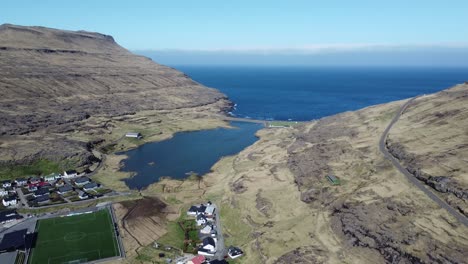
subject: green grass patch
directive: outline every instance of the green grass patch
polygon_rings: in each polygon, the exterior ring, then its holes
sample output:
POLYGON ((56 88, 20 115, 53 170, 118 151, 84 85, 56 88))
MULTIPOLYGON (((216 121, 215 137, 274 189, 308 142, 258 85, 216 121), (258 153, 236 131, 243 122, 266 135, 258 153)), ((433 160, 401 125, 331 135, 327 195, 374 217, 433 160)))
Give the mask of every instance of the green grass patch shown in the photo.
POLYGON ((0 179, 12 179, 34 175, 47 175, 52 173, 59 172, 70 169, 74 168, 75 161, 71 160, 64 161, 59 163, 48 160, 42 159, 34 162, 30 164, 20 165, 6 165, 0 166, 0 179))
POLYGON ((225 237, 225 245, 234 245, 243 246, 251 241, 250 234, 252 233, 252 229, 247 225, 243 223, 240 217, 241 213, 240 214, 240 209, 235 209, 226 204, 222 203, 220 207, 221 207, 220 212, 220 219, 223 225, 223 232, 228 234, 228 237, 225 237))
POLYGON ((172 246, 181 249, 183 249, 184 246, 185 234, 184 232, 180 227, 176 220, 175 222, 169 222, 167 225, 167 233, 159 239, 158 238, 158 242, 163 244, 172 246))
POLYGON ((47 264, 63 263, 71 261, 80 261, 87 262, 119 255, 118 246, 110 213, 108 210, 102 210, 92 213, 65 217, 61 217, 39 220, 36 227, 38 234, 36 247, 32 250, 29 263, 34 264, 49 263, 47 264))

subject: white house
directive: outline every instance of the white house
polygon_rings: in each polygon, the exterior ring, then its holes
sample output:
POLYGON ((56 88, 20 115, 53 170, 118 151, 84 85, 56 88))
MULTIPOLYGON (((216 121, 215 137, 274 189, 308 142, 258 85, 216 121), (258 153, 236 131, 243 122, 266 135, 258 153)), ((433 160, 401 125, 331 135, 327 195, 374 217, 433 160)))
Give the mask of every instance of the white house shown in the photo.
POLYGON ((3 180, 5 181, 1 181, 2 187, 5 188, 11 187, 11 181, 7 180, 3 180))
POLYGON ((216 253, 216 242, 215 238, 209 237, 203 238, 202 245, 199 247, 198 252, 199 255, 212 256, 216 253))
POLYGON ((63 177, 66 178, 71 178, 76 177, 78 176, 78 172, 77 174, 76 170, 67 170, 69 171, 64 171, 63 177))
POLYGON ((27 184, 27 180, 24 178, 17 178, 15 181, 17 186, 23 186, 27 184))
POLYGON ((206 207, 205 214, 208 217, 213 217, 215 210, 215 206, 211 204, 210 204, 206 207))
POLYGON ((48 182, 51 182, 56 180, 60 178, 61 176, 61 175, 56 173, 52 173, 52 174, 45 176, 44 175, 44 180, 48 182))
POLYGON ((236 247, 231 246, 230 248, 229 246, 228 252, 228 256, 232 259, 234 259, 242 256, 243 255, 243 251, 240 249, 236 247))
POLYGON ((8 195, 8 191, 4 189, 0 189, 0 196, 4 196, 8 195))
POLYGON ((198 226, 199 226, 203 225, 207 223, 207 219, 204 215, 200 214, 198 216, 197 214, 196 222, 198 226))
POLYGON ((3 198, 2 202, 4 206, 15 206, 17 203, 17 197, 15 196, 11 196, 3 198))
POLYGON ((79 194, 79 198, 82 199, 87 199, 88 198, 88 194, 86 192, 80 191, 79 194))
POLYGON ((204 234, 211 234, 212 229, 213 231, 213 226, 211 225, 207 225, 199 231, 201 232, 199 233, 204 234))
POLYGON ((141 133, 129 132, 130 133, 126 133, 125 137, 132 138, 136 138, 141 139, 142 137, 141 133))

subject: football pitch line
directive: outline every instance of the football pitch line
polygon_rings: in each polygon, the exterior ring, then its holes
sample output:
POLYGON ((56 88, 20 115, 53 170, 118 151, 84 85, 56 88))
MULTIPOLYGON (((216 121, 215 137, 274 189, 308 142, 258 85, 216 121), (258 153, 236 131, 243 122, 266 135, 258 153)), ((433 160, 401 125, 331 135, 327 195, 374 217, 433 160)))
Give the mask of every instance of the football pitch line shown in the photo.
MULTIPOLYGON (((61 238, 47 240, 43 240, 42 239, 41 244, 48 244, 49 242, 64 241, 64 242, 71 241, 75 241, 73 240, 67 240, 65 237, 69 234, 74 233, 76 232, 69 232, 71 233, 67 233, 61 238)), ((85 238, 89 236, 93 236, 97 234, 97 235, 101 234, 105 234, 106 232, 104 231, 102 232, 84 233, 84 234, 83 238, 77 239, 75 240, 80 240, 85 238)))
POLYGON ((110 227, 110 229, 113 239, 114 252, 118 255, 120 255, 120 252, 116 245, 118 239, 116 234, 114 225, 111 214, 112 213, 109 209, 108 214, 108 219, 110 227))

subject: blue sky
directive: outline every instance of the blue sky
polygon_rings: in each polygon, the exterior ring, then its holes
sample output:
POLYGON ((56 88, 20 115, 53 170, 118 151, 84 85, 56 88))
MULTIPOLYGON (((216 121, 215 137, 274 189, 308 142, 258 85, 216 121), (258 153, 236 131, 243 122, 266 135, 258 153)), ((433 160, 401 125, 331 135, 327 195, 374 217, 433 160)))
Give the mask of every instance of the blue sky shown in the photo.
POLYGON ((96 31, 114 36, 117 42, 128 49, 144 53, 150 50, 155 50, 170 59, 171 54, 196 57, 207 52, 214 56, 228 53, 235 57, 239 53, 246 55, 278 56, 285 53, 313 57, 318 54, 341 53, 361 53, 372 54, 376 51, 394 52, 401 54, 403 50, 419 51, 423 48, 430 54, 431 50, 457 52, 466 59, 468 43, 468 1, 397 0, 389 1, 338 0, 316 1, 251 1, 213 1, 209 0, 185 1, 178 0, 166 1, 92 1, 88 0, 74 1, 37 1, 3 0, 0 9, 0 23, 8 23, 24 25, 38 25, 63 29, 96 31))

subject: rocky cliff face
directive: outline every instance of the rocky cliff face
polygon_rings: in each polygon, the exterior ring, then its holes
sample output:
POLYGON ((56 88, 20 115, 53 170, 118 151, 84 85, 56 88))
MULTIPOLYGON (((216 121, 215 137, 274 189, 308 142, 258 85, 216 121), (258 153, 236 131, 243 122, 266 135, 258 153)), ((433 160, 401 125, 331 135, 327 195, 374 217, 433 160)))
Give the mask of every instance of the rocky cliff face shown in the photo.
POLYGON ((414 176, 442 195, 451 205, 462 213, 468 216, 468 170, 467 166, 468 140, 468 84, 465 83, 432 95, 425 96, 418 99, 409 107, 395 127, 390 131, 389 138, 387 142, 388 148, 393 155, 400 160, 414 176))
MULTIPOLYGON (((86 120, 95 117, 107 118, 133 114, 137 112, 149 110, 167 110, 189 108, 217 103, 214 111, 220 111, 228 105, 225 96, 216 90, 205 87, 195 82, 179 71, 157 64, 145 57, 134 55, 117 44, 111 36, 83 31, 68 31, 37 27, 24 27, 5 24, 0 27, 0 114, 0 133, 3 142, 2 153, 6 147, 10 149, 6 156, 11 157, 11 151, 15 146, 14 142, 21 141, 18 146, 25 143, 21 136, 35 136, 40 139, 56 141, 62 139, 86 126, 86 120)), ((36 145, 36 152, 11 159, 35 158, 42 149, 54 149, 50 147, 36 145)), ((76 153, 61 153, 57 151, 60 156, 76 153)), ((27 140, 37 140, 35 137, 27 140)))

